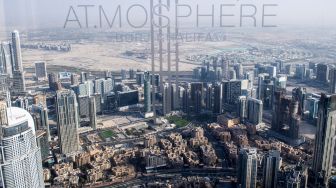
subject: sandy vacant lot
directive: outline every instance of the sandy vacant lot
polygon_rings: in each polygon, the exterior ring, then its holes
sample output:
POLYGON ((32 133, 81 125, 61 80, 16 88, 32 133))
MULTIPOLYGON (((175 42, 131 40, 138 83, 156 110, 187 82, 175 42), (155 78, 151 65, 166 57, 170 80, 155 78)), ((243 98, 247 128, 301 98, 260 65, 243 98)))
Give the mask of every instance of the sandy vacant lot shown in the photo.
MULTIPOLYGON (((72 52, 58 52, 41 50, 31 49, 23 49, 22 54, 25 68, 32 67, 35 61, 45 61, 49 65, 77 67, 83 69, 98 71, 108 70, 117 71, 121 69, 125 69, 127 70, 131 68, 135 69, 150 70, 151 68, 151 62, 149 58, 145 60, 124 56, 123 53, 128 50, 131 51, 149 51, 150 46, 147 42, 146 44, 140 43, 131 43, 97 42, 85 42, 85 43, 72 44, 72 52)), ((187 56, 199 54, 211 54, 218 53, 221 51, 240 46, 236 44, 228 41, 222 42, 203 42, 185 43, 180 46, 180 59, 184 62, 187 56)), ((197 65, 186 63, 181 63, 180 64, 180 70, 190 70, 197 65)), ((172 51, 172 66, 175 66, 175 53, 172 51)), ((164 56, 164 69, 167 70, 167 58, 164 56)), ((157 65, 159 64, 157 56, 156 58, 157 65)))

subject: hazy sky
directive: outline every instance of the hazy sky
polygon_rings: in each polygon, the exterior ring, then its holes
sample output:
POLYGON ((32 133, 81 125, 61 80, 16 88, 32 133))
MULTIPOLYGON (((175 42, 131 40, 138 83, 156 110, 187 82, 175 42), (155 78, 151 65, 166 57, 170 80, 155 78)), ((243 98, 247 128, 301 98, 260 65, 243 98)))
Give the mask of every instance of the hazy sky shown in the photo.
MULTIPOLYGON (((99 5, 102 5, 108 17, 112 19, 118 5, 121 6, 121 15, 123 26, 127 27, 127 10, 131 5, 140 4, 147 8, 148 13, 149 0, 0 0, 0 23, 1 29, 14 27, 27 29, 52 27, 57 28, 62 28, 65 22, 70 6, 73 6, 82 25, 85 26, 84 8, 77 7, 80 5, 94 5, 94 7, 88 9, 89 25, 92 27, 99 24, 99 5)), ((336 0, 325 0, 321 1, 315 0, 179 0, 181 4, 189 4, 192 9, 192 15, 184 21, 196 24, 196 16, 197 4, 200 5, 200 12, 205 13, 211 13, 211 4, 215 4, 215 25, 219 25, 220 4, 234 4, 234 7, 224 9, 229 14, 236 14, 231 18, 226 18, 225 22, 239 26, 240 4, 251 4, 256 6, 257 10, 256 18, 258 26, 261 26, 262 4, 277 4, 278 6, 267 9, 267 13, 274 13, 278 16, 271 18, 267 18, 270 24, 275 25, 279 27, 287 25, 302 26, 336 26, 336 13, 335 9, 336 5, 336 0)), ((138 7, 132 10, 129 17, 134 23, 141 22, 145 17, 144 12, 138 7)), ((202 23, 211 22, 210 18, 202 19, 202 23)), ((252 10, 248 8, 244 10, 248 13, 252 10)), ((78 27, 75 23, 70 26, 78 27)), ((247 25, 252 22, 245 21, 247 25)))

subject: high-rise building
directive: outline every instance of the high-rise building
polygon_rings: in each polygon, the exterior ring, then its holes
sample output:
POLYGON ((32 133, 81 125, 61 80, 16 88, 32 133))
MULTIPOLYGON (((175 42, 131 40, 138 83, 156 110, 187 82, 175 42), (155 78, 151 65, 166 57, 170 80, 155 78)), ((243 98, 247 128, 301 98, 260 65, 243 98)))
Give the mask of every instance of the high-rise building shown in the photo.
POLYGON ((260 100, 252 98, 248 98, 247 103, 247 118, 248 122, 252 124, 257 125, 261 123, 262 123, 263 117, 263 102, 260 100))
POLYGON ((1 174, 1 187, 44 187, 44 182, 42 164, 41 155, 39 147, 37 146, 34 122, 30 114, 25 109, 14 107, 7 108, 7 112, 3 111, 3 105, 0 109, 0 114, 7 113, 7 115, 0 115, 0 122, 5 123, 1 125, 1 132, 2 134, 0 142, 1 156, 0 168, 1 174), (7 120, 1 119, 7 117, 7 120))
POLYGON ((298 113, 299 115, 303 115, 306 101, 307 99, 307 94, 308 96, 306 88, 302 88, 300 87, 298 88, 294 88, 292 91, 293 100, 298 101, 298 105, 299 105, 298 109, 298 113))
POLYGON ((318 116, 316 133, 315 138, 315 143, 313 161, 312 170, 314 174, 315 178, 315 186, 326 186, 331 175, 331 172, 336 138, 335 134, 336 126, 335 122, 336 120, 336 95, 329 96, 322 94, 319 104, 319 109, 318 116))
POLYGON ((306 188, 308 184, 308 172, 307 167, 303 166, 300 162, 295 168, 290 170, 286 177, 285 187, 288 188, 306 188))
POLYGON ((89 113, 90 127, 94 129, 95 131, 96 129, 97 124, 97 120, 96 113, 97 115, 96 108, 96 103, 95 98, 96 97, 92 96, 90 97, 89 98, 89 113))
POLYGON ((246 72, 244 75, 244 79, 248 80, 249 82, 248 88, 251 89, 253 88, 254 80, 254 72, 252 71, 248 71, 250 72, 246 72))
POLYGON ((237 78, 237 74, 235 70, 233 69, 229 69, 228 76, 229 74, 229 80, 236 80, 237 78))
POLYGON ((204 90, 205 90, 205 106, 206 110, 209 110, 214 111, 213 103, 214 97, 214 91, 213 93, 215 85, 209 83, 207 84, 206 85, 206 86, 204 90))
POLYGON ((292 65, 293 64, 287 64, 285 67, 285 73, 288 75, 292 75, 293 70, 292 65))
POLYGON ((19 32, 15 30, 15 31, 12 32, 12 39, 11 50, 13 74, 13 86, 12 91, 17 92, 25 92, 26 88, 25 83, 24 73, 22 63, 21 48, 20 41, 19 32))
POLYGON ((308 113, 308 118, 309 120, 313 120, 313 121, 317 119, 318 117, 318 107, 319 99, 317 98, 312 97, 308 97, 305 102, 304 110, 305 108, 309 114, 308 113))
POLYGON ((236 64, 234 65, 234 69, 236 73, 237 79, 242 79, 243 77, 243 67, 241 63, 236 64))
POLYGON ((278 176, 278 172, 280 169, 282 159, 280 156, 280 152, 276 150, 271 150, 264 156, 263 161, 263 187, 272 188, 277 188, 278 176))
MULTIPOLYGON (((0 126, 5 125, 9 124, 8 123, 7 110, 7 102, 4 100, 0 100, 0 126)), ((2 138, 2 133, 0 130, 0 138, 2 138)))
POLYGON ((240 96, 239 99, 239 104, 238 111, 237 111, 240 118, 242 122, 245 122, 245 120, 247 117, 247 97, 245 96, 240 96))
POLYGON ((247 89, 248 87, 248 80, 233 80, 229 81, 226 81, 222 83, 223 85, 223 100, 225 104, 231 104, 233 105, 238 104, 239 100, 238 102, 239 96, 243 95, 242 94, 242 91, 247 89))
POLYGON ((72 86, 73 89, 78 96, 88 96, 93 94, 94 92, 94 85, 92 81, 87 81, 85 82, 80 84, 76 86, 72 86))
POLYGON ((79 116, 85 118, 89 118, 90 116, 90 97, 94 97, 95 99, 95 106, 97 115, 102 113, 101 96, 100 94, 94 94, 90 96, 86 95, 87 96, 79 96, 77 97, 78 109, 79 116))
POLYGON ((127 78, 127 74, 126 70, 122 69, 121 70, 121 78, 122 80, 126 80, 127 78))
POLYGON ((145 113, 147 113, 151 111, 151 102, 152 104, 151 99, 151 77, 149 72, 145 72, 144 75, 144 109, 145 113))
POLYGON ((10 48, 11 48, 10 44, 6 43, 1 43, 0 46, 0 74, 8 74, 11 78, 13 70, 12 67, 12 60, 10 52, 11 52, 10 48))
POLYGON ((23 72, 22 59, 21 50, 21 46, 19 32, 16 30, 12 32, 12 49, 11 47, 12 52, 13 66, 13 70, 20 71, 18 72, 23 72))
POLYGON ((135 71, 132 69, 130 69, 129 72, 129 77, 131 80, 135 79, 135 71))
POLYGON ((172 110, 176 110, 180 109, 180 99, 179 94, 178 96, 179 90, 177 89, 179 89, 175 83, 172 83, 171 86, 171 106, 172 110))
POLYGON ((256 187, 257 179, 257 165, 258 161, 257 154, 257 149, 255 148, 242 148, 239 153, 238 158, 237 167, 237 174, 238 184, 243 188, 254 188, 256 187))
POLYGON ((9 91, 9 78, 8 74, 0 74, 0 97, 3 96, 1 97, 5 97, 7 92, 9 91))
POLYGON ((117 103, 117 97, 115 93, 111 92, 110 94, 106 95, 105 99, 104 108, 107 111, 112 112, 116 111, 118 106, 117 103))
POLYGON ((287 81, 287 75, 279 74, 277 76, 273 78, 275 87, 277 89, 286 89, 287 81))
POLYGON ((84 72, 81 72, 80 77, 80 79, 81 83, 85 83, 88 79, 88 73, 84 72))
POLYGON ((105 79, 110 78, 112 78, 112 74, 111 71, 104 71, 104 77, 105 79))
POLYGON ((257 95, 257 99, 262 100, 264 105, 264 108, 269 109, 271 109, 273 105, 274 96, 273 91, 274 93, 275 89, 273 81, 269 75, 269 74, 264 73, 258 75, 258 86, 257 95))
POLYGON ((299 127, 301 118, 300 117, 298 111, 299 113, 299 102, 294 100, 292 100, 289 106, 289 131, 288 136, 292 139, 298 139, 300 135, 299 132, 299 127))
POLYGON ((285 135, 292 140, 298 140, 299 138, 299 126, 300 122, 299 109, 299 102, 294 99, 286 97, 286 91, 284 90, 278 90, 280 91, 275 91, 274 96, 274 102, 272 116, 272 130, 273 130, 278 133, 281 134, 285 135), (289 129, 285 129, 283 128, 289 125, 289 129))
POLYGON ((55 91, 57 90, 57 86, 58 78, 57 74, 53 73, 49 73, 48 75, 48 79, 49 87, 51 90, 55 91))
POLYGON ((71 85, 78 85, 79 84, 80 76, 78 74, 72 73, 71 76, 71 85))
POLYGON ((38 80, 45 80, 47 77, 46 63, 44 62, 35 62, 35 75, 38 80))
POLYGON ((259 74, 258 77, 258 84, 257 97, 259 100, 263 100, 264 96, 264 84, 265 80, 269 77, 269 75, 265 73, 261 73, 263 74, 259 74))
POLYGON ((171 102, 171 98, 170 91, 171 87, 168 83, 164 83, 163 86, 163 114, 165 115, 170 113, 172 109, 171 104, 172 104, 171 102))
POLYGON ((42 161, 46 160, 49 156, 50 151, 49 149, 48 136, 46 130, 37 130, 36 133, 36 139, 37 145, 40 149, 41 157, 42 161))
POLYGON ((14 71, 13 72, 13 77, 12 82, 13 80, 13 86, 12 91, 17 92, 25 92, 26 90, 24 75, 24 72, 16 70, 14 71))
POLYGON ((325 64, 318 64, 317 67, 316 80, 323 83, 328 83, 329 79, 329 66, 325 64))
POLYGON ((223 78, 226 80, 230 79, 229 78, 229 61, 225 59, 222 57, 221 56, 220 60, 223 76, 223 78))
POLYGON ((70 90, 58 90, 56 96, 56 104, 57 124, 59 140, 59 144, 61 153, 65 154, 69 154, 79 150, 79 140, 78 129, 79 123, 78 110, 78 106, 75 93, 70 90))
POLYGON ((269 77, 274 77, 272 78, 276 77, 277 73, 277 67, 273 66, 267 66, 265 67, 266 71, 266 73, 267 73, 271 76, 269 77))
POLYGON ((197 114, 201 112, 202 106, 203 87, 203 84, 199 82, 200 83, 191 83, 191 89, 190 93, 191 99, 191 103, 193 112, 197 114))
POLYGON ((110 78, 106 78, 108 79, 98 79, 94 80, 94 93, 101 94, 102 98, 104 99, 106 96, 107 95, 112 91, 113 91, 113 86, 114 84, 112 79, 110 78))
POLYGON ((126 107, 136 105, 139 103, 139 91, 137 90, 128 90, 130 91, 118 92, 117 93, 117 103, 118 107, 126 107))
POLYGON ((48 117, 48 111, 47 107, 40 103, 38 104, 32 105, 31 110, 34 120, 35 124, 35 128, 42 130, 45 130, 47 134, 48 140, 49 141, 51 140, 50 133, 48 117))
POLYGON ((297 65, 296 66, 295 72, 295 76, 297 79, 304 80, 306 77, 306 65, 304 64, 299 64, 297 65))
POLYGON ((189 114, 191 111, 191 106, 190 102, 191 104, 190 100, 191 102, 190 95, 190 90, 188 85, 185 86, 181 88, 182 96, 182 111, 187 114, 189 114))
POLYGON ((218 83, 213 86, 213 113, 217 114, 221 114, 223 111, 223 87, 222 83, 218 83))
POLYGON ((336 92, 336 67, 332 67, 330 70, 330 91, 329 91, 331 94, 335 94, 336 92))
POLYGON ((136 83, 141 86, 144 84, 144 73, 142 72, 137 72, 136 75, 136 83))

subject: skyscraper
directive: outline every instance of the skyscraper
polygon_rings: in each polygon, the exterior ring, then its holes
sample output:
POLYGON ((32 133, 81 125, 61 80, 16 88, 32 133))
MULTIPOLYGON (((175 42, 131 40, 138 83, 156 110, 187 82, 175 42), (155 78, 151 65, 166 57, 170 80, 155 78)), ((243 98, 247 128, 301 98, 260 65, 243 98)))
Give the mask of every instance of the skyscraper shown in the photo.
POLYGON ((34 97, 34 105, 32 105, 31 111, 33 114, 33 115, 35 122, 35 127, 39 128, 37 129, 42 129, 46 131, 48 140, 49 141, 51 140, 50 133, 48 118, 48 111, 46 101, 46 96, 44 95, 38 95, 34 97))
POLYGON ((179 98, 177 85, 174 83, 173 82, 170 86, 171 94, 171 108, 172 110, 176 110, 180 109, 180 101, 179 103, 180 98, 179 98))
POLYGON ((308 94, 306 88, 298 87, 300 88, 295 88, 292 90, 292 94, 293 100, 298 101, 299 105, 298 110, 298 114, 303 115, 306 101, 307 101, 307 98, 308 94))
POLYGON ((323 83, 328 83, 329 79, 329 66, 325 64, 321 64, 321 63, 317 65, 317 67, 316 80, 323 83))
POLYGON ((170 87, 171 87, 168 83, 164 83, 163 86, 163 114, 165 115, 171 112, 172 109, 171 104, 172 104, 171 102, 170 87))
POLYGON ((49 87, 51 90, 56 91, 57 89, 58 76, 54 73, 49 73, 48 75, 48 79, 49 87))
POLYGON ((79 124, 78 119, 79 121, 78 112, 78 106, 75 93, 70 90, 58 90, 56 96, 56 104, 57 124, 59 140, 59 144, 61 153, 65 154, 69 154, 79 150, 79 143, 78 128, 79 124))
POLYGON ((308 168, 305 166, 300 162, 295 168, 291 169, 289 173, 287 174, 286 179, 286 188, 306 188, 308 183, 308 168))
POLYGON ((265 73, 261 73, 263 74, 259 74, 258 77, 258 84, 257 97, 259 100, 263 100, 264 98, 264 87, 265 89, 264 84, 265 80, 269 77, 269 75, 265 73))
POLYGON ((215 87, 212 84, 208 83, 205 88, 205 108, 208 110, 212 110, 213 112, 214 108, 213 110, 214 91, 213 93, 214 89, 213 87, 215 87))
POLYGON ((262 123, 263 117, 263 102, 260 100, 252 98, 248 98, 247 103, 247 118, 248 122, 254 124, 254 125, 258 125, 258 124, 262 123))
POLYGON ((18 71, 23 72, 22 60, 21 49, 20 39, 19 32, 16 30, 12 32, 12 49, 13 69, 14 70, 18 71))
POLYGON ((275 188, 277 187, 278 175, 278 171, 280 170, 281 162, 280 152, 276 150, 271 150, 264 156, 263 161, 263 187, 268 188, 275 188))
POLYGON ((220 61, 221 61, 221 66, 223 74, 223 78, 226 80, 230 79, 229 78, 229 61, 225 59, 222 57, 220 61))
POLYGON ((299 133, 300 117, 298 113, 299 109, 299 102, 294 100, 292 100, 289 106, 289 137, 293 139, 298 139, 300 135, 299 133))
POLYGON ((331 94, 335 94, 336 92, 336 67, 332 67, 330 70, 330 91, 329 91, 331 94))
POLYGON ((147 113, 151 111, 151 77, 149 72, 145 72, 144 75, 144 109, 145 113, 147 113))
MULTIPOLYGON (((5 125, 9 124, 8 123, 7 110, 7 102, 4 100, 0 100, 0 126, 5 125)), ((2 136, 2 131, 0 131, 0 139, 2 136)))
POLYGON ((213 90, 214 99, 213 100, 213 113, 220 114, 223 112, 223 87, 222 83, 218 83, 214 85, 213 90))
POLYGON ((257 149, 255 148, 242 148, 239 153, 238 160, 237 165, 238 163, 237 175, 238 183, 241 187, 242 188, 254 188, 256 187, 257 179, 257 165, 258 161, 257 156, 257 149))
POLYGON ((3 96, 7 95, 6 94, 9 90, 9 78, 7 74, 0 74, 0 97, 3 96))
POLYGON ((319 104, 319 108, 315 141, 314 153, 312 170, 314 174, 316 186, 323 186, 327 185, 329 177, 331 176, 331 171, 333 159, 335 144, 336 135, 335 137, 336 123, 335 125, 336 117, 336 95, 329 96, 322 94, 319 104))
POLYGON ((97 114, 96 109, 96 103, 95 98, 96 97, 93 96, 89 97, 89 116, 91 129, 92 127, 95 131, 96 129, 97 123, 96 112, 97 114))
POLYGON ((246 90, 248 87, 248 80, 235 80, 231 81, 227 81, 222 83, 223 85, 223 99, 224 103, 229 104, 235 105, 238 104, 239 100, 238 100, 240 95, 241 97, 242 93, 242 90, 246 90))
POLYGON ((238 111, 237 111, 240 118, 242 122, 245 122, 245 120, 247 117, 247 109, 248 111, 247 104, 247 100, 246 96, 240 96, 239 99, 239 104, 238 111))
POLYGON ((234 71, 235 69, 237 79, 242 79, 243 75, 243 67, 241 63, 236 64, 234 66, 234 71))
POLYGON ((71 85, 78 85, 79 84, 80 76, 77 74, 72 73, 71 76, 71 85))
POLYGON ((81 72, 80 76, 80 80, 82 84, 83 83, 87 81, 88 79, 88 73, 84 72, 81 72))
POLYGON ((181 88, 182 96, 182 109, 184 113, 189 114, 190 112, 190 90, 188 85, 185 86, 181 88))
POLYGON ((44 62, 35 62, 35 74, 37 79, 39 80, 43 80, 47 78, 47 76, 46 63, 44 62))
POLYGON ((15 31, 12 32, 12 36, 11 53, 12 58, 13 82, 13 87, 12 91, 17 92, 25 92, 26 88, 25 85, 25 81, 22 63, 21 48, 20 41, 19 32, 15 30, 15 31))
POLYGON ((25 92, 26 90, 24 75, 24 73, 22 71, 16 70, 14 71, 13 72, 13 86, 12 91, 17 92, 25 92))
POLYGON ((133 69, 130 69, 129 72, 129 77, 130 79, 134 79, 135 77, 135 73, 133 69))
POLYGON ((3 187, 44 187, 43 170, 40 149, 37 147, 35 131, 34 122, 30 114, 23 109, 15 107, 7 108, 7 111, 4 110, 4 105, 0 105, 0 122, 2 122, 1 129, 2 136, 0 142, 1 156, 0 169, 2 178, 1 185, 3 187), (7 120, 2 119, 7 117, 7 120), (8 115, 4 115, 5 112, 8 115))
POLYGON ((80 84, 76 86, 72 86, 72 88, 78 96, 88 96, 93 94, 94 92, 94 85, 92 81, 90 79, 89 81, 85 81, 85 82, 80 84))
POLYGON ((249 85, 248 88, 251 89, 253 88, 254 80, 254 72, 252 71, 248 71, 250 72, 246 72, 244 75, 244 79, 247 79, 249 81, 249 85))
POLYGON ((1 43, 0 46, 0 74, 7 74, 11 76, 13 71, 12 66, 10 50, 10 44, 6 43, 1 43))

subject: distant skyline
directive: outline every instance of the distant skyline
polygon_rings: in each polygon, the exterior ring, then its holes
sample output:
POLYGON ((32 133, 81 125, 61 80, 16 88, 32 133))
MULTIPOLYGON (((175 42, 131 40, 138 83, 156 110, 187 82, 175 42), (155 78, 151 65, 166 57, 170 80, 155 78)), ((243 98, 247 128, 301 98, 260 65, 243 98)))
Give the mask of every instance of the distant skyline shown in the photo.
MULTIPOLYGON (((122 19, 126 19, 126 14, 127 10, 131 5, 140 4, 147 8, 149 4, 149 0, 89 0, 14 0, 6 1, 2 0, 0 3, 0 24, 1 28, 19 28, 28 29, 51 28, 62 28, 66 19, 70 6, 74 6, 76 12, 80 20, 84 22, 85 18, 84 13, 84 8, 78 8, 77 5, 95 5, 95 7, 88 9, 89 19, 90 23, 98 23, 99 7, 101 4, 111 20, 119 4, 122 10, 122 19)), ((240 4, 254 4, 257 8, 257 25, 260 25, 261 19, 262 4, 277 4, 278 8, 270 9, 271 13, 277 13, 276 17, 272 18, 272 22, 281 27, 282 25, 327 27, 328 26, 334 26, 336 22, 336 14, 334 10, 336 6, 336 1, 332 0, 326 0, 322 3, 315 0, 295 0, 297 1, 286 0, 212 0, 205 2, 202 0, 195 0, 191 3, 185 0, 180 0, 180 4, 190 4, 193 10, 193 19, 195 19, 196 7, 196 3, 201 6, 200 12, 211 13, 211 4, 215 4, 215 15, 219 15, 220 4, 235 4, 236 6, 229 10, 229 14, 235 14, 232 21, 237 25, 239 21, 240 4)), ((144 14, 142 11, 137 14, 132 11, 131 19, 143 18, 144 14)), ((216 19, 215 23, 220 23, 216 19)), ((140 10, 135 8, 134 10, 140 10)))

